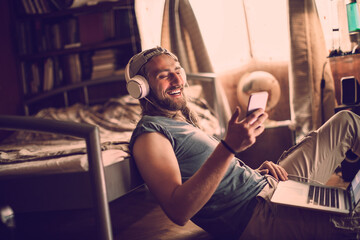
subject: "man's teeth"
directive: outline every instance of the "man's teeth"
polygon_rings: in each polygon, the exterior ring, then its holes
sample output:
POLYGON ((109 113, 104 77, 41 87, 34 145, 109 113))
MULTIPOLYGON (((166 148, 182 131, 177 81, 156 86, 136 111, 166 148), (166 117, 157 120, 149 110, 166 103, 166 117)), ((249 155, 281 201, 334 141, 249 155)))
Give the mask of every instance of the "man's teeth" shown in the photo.
POLYGON ((174 90, 169 92, 169 95, 174 95, 182 93, 181 92, 179 89, 178 90, 174 90))

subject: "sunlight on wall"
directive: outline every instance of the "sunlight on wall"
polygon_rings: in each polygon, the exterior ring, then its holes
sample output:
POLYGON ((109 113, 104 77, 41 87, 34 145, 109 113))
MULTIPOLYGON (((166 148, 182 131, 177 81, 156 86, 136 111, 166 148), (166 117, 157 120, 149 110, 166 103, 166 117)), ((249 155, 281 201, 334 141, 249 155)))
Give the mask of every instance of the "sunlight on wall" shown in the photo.
POLYGON ((287 0, 281 0, 272 1, 266 0, 259 0, 255 1, 247 0, 245 3, 248 20, 250 37, 253 47, 254 57, 262 60, 269 61, 274 60, 279 61, 289 60, 289 44, 288 21, 287 0))
POLYGON ((246 21, 243 6, 243 2, 238 0, 230 0, 226 1, 190 0, 191 4, 196 15, 205 42, 216 73, 222 71, 240 66, 249 60, 253 56, 254 58, 266 61, 287 61, 289 58, 289 42, 287 12, 287 4, 286 0, 277 0, 275 1, 261 0, 254 1, 250 0, 244 0, 249 29, 249 36, 247 32, 246 21), (249 45, 248 35, 251 41, 249 45))
POLYGON ((161 30, 163 15, 164 6, 165 0, 135 0, 135 10, 139 28, 139 32, 141 37, 141 45, 143 50, 158 46, 160 45, 161 40, 161 30))
MULTIPOLYGON (((249 29, 249 36, 247 32, 246 22, 243 6, 243 1, 237 0, 189 0, 196 16, 210 57, 213 65, 216 72, 224 71, 230 69, 240 66, 248 61, 252 57, 265 61, 287 61, 289 58, 289 44, 288 31, 287 8, 287 0, 278 0, 274 1, 264 0, 244 0, 249 29)), ((162 14, 165 0, 135 0, 135 7, 139 25, 139 30, 142 37, 142 47, 145 49, 160 45, 162 14)))
POLYGON ((191 5, 195 13, 205 43, 215 71, 232 68, 245 61, 250 57, 245 23, 243 15, 242 2, 240 1, 218 1, 196 0, 191 0, 191 5))

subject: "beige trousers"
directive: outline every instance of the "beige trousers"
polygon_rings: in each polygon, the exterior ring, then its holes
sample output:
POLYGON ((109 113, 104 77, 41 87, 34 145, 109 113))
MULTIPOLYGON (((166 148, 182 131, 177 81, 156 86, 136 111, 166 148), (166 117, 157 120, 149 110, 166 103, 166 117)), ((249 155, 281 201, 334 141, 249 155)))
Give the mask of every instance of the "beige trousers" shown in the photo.
MULTIPOLYGON (((349 111, 341 111, 335 115, 320 128, 306 136, 301 142, 284 153, 279 160, 279 164, 284 167, 289 174, 315 180, 322 183, 326 183, 336 168, 345 158, 345 154, 348 149, 352 149, 353 152, 360 155, 360 117, 349 111)), ((259 201, 251 219, 240 239, 314 239, 356 239, 358 229, 352 230, 344 229, 334 226, 333 220, 339 216, 323 212, 276 205, 269 202, 269 200, 277 184, 275 179, 268 177, 269 184, 259 193, 258 199, 259 201)))

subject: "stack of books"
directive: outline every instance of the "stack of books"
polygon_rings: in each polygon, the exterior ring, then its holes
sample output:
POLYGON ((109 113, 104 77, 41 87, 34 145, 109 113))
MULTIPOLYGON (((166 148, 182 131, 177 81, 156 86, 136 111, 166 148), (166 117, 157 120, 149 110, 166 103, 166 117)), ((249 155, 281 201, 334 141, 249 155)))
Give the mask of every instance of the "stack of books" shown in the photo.
POLYGON ((116 61, 114 49, 105 49, 107 50, 102 50, 96 51, 92 57, 92 66, 93 66, 92 70, 91 79, 97 79, 110 76, 114 74, 115 70, 115 59, 116 61))

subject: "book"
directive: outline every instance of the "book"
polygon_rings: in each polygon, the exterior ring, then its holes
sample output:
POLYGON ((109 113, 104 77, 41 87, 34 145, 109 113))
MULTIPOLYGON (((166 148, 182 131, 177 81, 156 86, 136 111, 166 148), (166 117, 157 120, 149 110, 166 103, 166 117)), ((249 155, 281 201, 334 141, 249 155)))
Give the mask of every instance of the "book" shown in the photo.
POLYGON ((50 0, 50 1, 53 6, 57 11, 59 10, 63 10, 69 8, 72 4, 74 0, 50 0))
POLYGON ((18 34, 19 37, 17 38, 18 44, 18 50, 19 54, 30 54, 35 52, 36 50, 36 37, 33 35, 36 35, 35 30, 34 23, 27 21, 21 21, 23 22, 19 22, 16 26, 16 30, 18 34))
POLYGON ((62 62, 63 76, 64 82, 68 83, 69 84, 80 82, 81 82, 81 66, 79 56, 79 54, 69 54, 71 55, 67 55, 63 56, 62 62))
POLYGON ((60 29, 60 24, 58 23, 56 23, 51 25, 51 33, 53 44, 54 49, 61 49, 63 45, 62 40, 60 29))
POLYGON ((92 70, 93 66, 92 59, 93 52, 84 52, 80 53, 81 71, 82 77, 81 75, 82 80, 87 80, 91 79, 92 70))
POLYGON ((37 12, 35 5, 36 4, 32 1, 34 0, 27 0, 29 8, 31 9, 31 14, 36 14, 37 12))
POLYGON ((99 71, 111 69, 114 69, 115 65, 112 61, 111 63, 102 64, 100 65, 96 65, 93 67, 93 71, 99 71))
POLYGON ((40 4, 39 0, 33 0, 36 11, 36 13, 40 14, 44 13, 44 12, 40 4))
POLYGON ((91 79, 94 80, 92 79, 97 79, 106 77, 110 76, 114 74, 114 69, 104 69, 106 70, 97 71, 93 71, 92 74, 91 79))
POLYGON ((95 79, 108 76, 113 74, 115 70, 115 62, 116 58, 114 49, 106 49, 102 50, 96 51, 92 57, 92 70, 91 79, 95 79))
POLYGON ((103 20, 104 36, 106 40, 114 39, 115 37, 115 21, 114 10, 110 10, 103 13, 103 20))
POLYGON ((63 48, 70 48, 77 47, 81 46, 80 41, 79 34, 78 19, 75 17, 71 17, 64 19, 61 23, 61 30, 62 36, 63 48))
POLYGON ((104 50, 96 51, 92 57, 92 60, 93 66, 105 64, 112 63, 114 62, 116 57, 115 54, 115 50, 111 49, 106 49, 108 50, 104 50))
POLYGON ((27 76, 29 75, 28 64, 25 62, 20 62, 20 67, 21 79, 23 91, 24 95, 27 95, 28 93, 28 80, 27 76))
POLYGON ((105 40, 105 34, 103 24, 103 13, 101 12, 99 13, 83 14, 78 16, 79 34, 80 41, 82 45, 87 45, 101 42, 105 40))
POLYGON ((130 27, 131 25, 129 17, 129 11, 126 9, 116 9, 114 12, 114 19, 115 27, 114 25, 115 31, 114 29, 115 38, 121 39, 122 38, 127 38, 131 37, 131 32, 130 27))
POLYGON ((38 63, 36 62, 31 64, 31 74, 32 78, 30 84, 30 90, 31 94, 35 94, 39 92, 41 83, 40 79, 39 68, 38 63))
POLYGON ((62 66, 61 66, 59 57, 55 56, 53 57, 54 75, 54 88, 57 87, 62 86, 63 84, 63 71, 62 66))
POLYGON ((21 1, 23 8, 24 9, 26 14, 30 14, 34 13, 32 11, 32 9, 29 2, 27 1, 29 0, 21 0, 21 1))
POLYGON ((43 65, 44 66, 43 83, 43 91, 48 91, 54 88, 54 62, 52 58, 46 58, 43 65))

